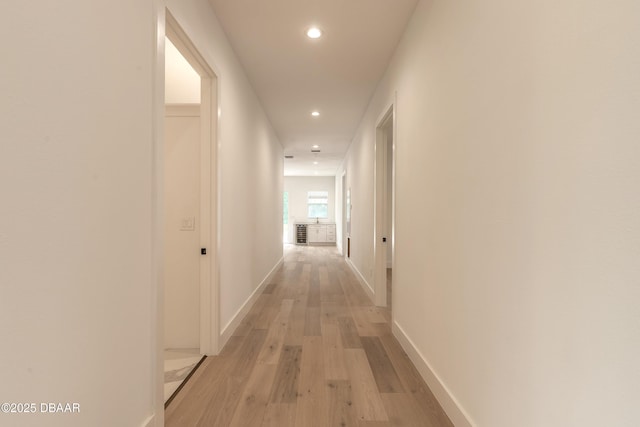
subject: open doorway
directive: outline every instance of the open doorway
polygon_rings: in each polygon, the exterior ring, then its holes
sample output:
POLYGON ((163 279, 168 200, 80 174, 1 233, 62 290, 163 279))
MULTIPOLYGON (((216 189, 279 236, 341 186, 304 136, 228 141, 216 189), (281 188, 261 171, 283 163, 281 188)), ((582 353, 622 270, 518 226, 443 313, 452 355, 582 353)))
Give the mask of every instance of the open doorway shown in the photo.
POLYGON ((395 125, 395 113, 394 104, 387 109, 378 122, 376 131, 375 154, 375 241, 374 247, 375 259, 375 305, 392 307, 392 300, 394 252, 394 187, 395 165, 394 157, 395 125))
POLYGON ((289 192, 284 190, 283 195, 283 244, 287 245, 293 243, 291 237, 289 215, 289 192))
POLYGON ((166 13, 165 65, 165 102, 163 166, 164 267, 163 271, 164 287, 163 326, 164 398, 166 406, 206 356, 216 354, 219 334, 216 253, 216 169, 217 79, 171 15, 166 13))
POLYGON ((348 210, 347 195, 347 181, 346 172, 343 172, 341 179, 341 187, 342 203, 341 210, 342 214, 341 235, 341 243, 342 253, 343 257, 350 258, 350 250, 347 239, 348 237, 348 223, 350 227, 350 221, 348 221, 347 208, 348 210))

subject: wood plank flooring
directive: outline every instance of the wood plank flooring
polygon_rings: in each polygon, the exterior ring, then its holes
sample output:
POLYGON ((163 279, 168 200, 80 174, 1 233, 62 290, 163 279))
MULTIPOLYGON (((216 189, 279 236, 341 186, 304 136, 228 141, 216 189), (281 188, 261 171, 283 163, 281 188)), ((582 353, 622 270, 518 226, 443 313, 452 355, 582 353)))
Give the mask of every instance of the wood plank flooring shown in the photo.
POLYGON ((285 262, 272 283, 267 286, 219 356, 207 358, 167 408, 165 414, 165 425, 180 427, 200 426, 275 427, 366 427, 452 427, 452 424, 390 331, 390 312, 374 306, 362 289, 354 275, 334 247, 288 246, 285 252, 285 262))

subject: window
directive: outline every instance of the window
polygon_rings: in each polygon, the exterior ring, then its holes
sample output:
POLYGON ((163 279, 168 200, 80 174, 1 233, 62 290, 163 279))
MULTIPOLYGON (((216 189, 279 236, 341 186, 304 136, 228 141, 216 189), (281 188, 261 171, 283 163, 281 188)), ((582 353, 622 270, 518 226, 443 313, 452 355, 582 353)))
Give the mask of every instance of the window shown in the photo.
POLYGON ((308 218, 328 218, 328 191, 308 191, 308 218))

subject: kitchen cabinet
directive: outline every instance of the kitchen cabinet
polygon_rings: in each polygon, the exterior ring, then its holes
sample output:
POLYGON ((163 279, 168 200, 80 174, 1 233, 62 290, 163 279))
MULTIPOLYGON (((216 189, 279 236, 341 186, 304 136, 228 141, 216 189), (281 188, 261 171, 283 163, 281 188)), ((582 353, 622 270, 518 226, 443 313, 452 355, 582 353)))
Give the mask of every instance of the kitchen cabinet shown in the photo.
POLYGON ((336 228, 335 224, 309 224, 307 227, 307 242, 310 244, 335 244, 336 240, 336 228))
POLYGON ((336 241, 336 228, 335 224, 327 224, 326 235, 326 239, 327 243, 335 243, 336 241))

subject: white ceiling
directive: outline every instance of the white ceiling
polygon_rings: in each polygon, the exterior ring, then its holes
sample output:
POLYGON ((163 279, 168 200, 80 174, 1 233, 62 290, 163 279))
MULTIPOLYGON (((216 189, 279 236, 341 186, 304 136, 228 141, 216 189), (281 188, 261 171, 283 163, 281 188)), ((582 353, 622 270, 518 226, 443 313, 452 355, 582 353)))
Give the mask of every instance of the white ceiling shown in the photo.
POLYGON ((293 160, 285 160, 285 175, 334 175, 340 165, 370 98, 387 65, 418 0, 209 0, 264 107, 284 147, 285 155, 295 155, 293 160), (319 40, 312 40, 305 36, 306 28, 316 24, 325 33, 319 40), (321 153, 315 157, 310 151, 313 144, 319 144, 321 153), (322 114, 315 118, 309 114, 316 109, 322 114))

